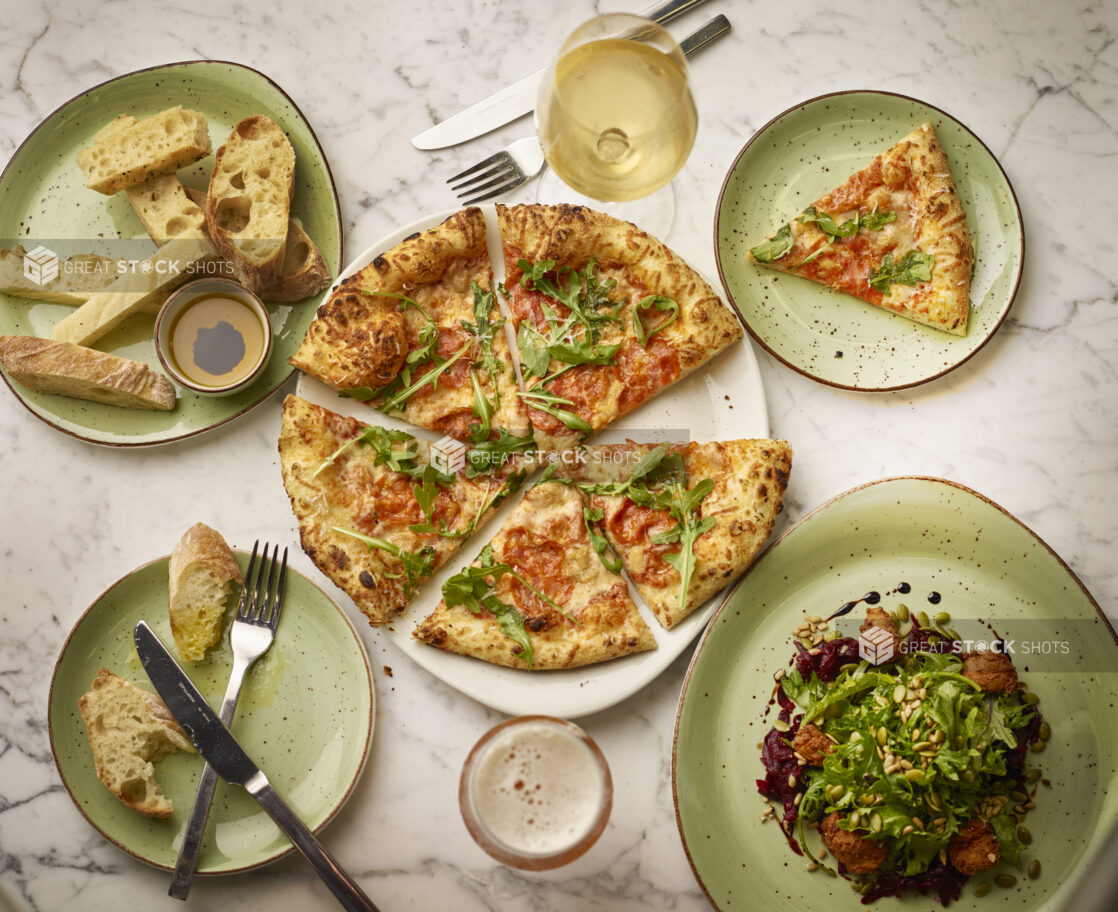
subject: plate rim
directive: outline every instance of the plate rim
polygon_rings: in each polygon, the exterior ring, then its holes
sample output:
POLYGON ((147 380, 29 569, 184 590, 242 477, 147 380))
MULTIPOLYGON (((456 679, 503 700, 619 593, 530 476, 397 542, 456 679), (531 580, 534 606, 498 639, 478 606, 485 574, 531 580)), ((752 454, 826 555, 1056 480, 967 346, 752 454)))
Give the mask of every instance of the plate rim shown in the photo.
MULTIPOLYGON (((332 170, 324 149, 312 124, 292 97, 274 80, 262 71, 250 65, 230 60, 209 58, 194 58, 140 68, 115 76, 83 89, 60 104, 44 117, 19 143, 0 173, 0 186, 27 145, 63 111, 86 96, 117 82, 155 71, 211 64, 245 71, 261 79, 273 88, 292 108, 305 125, 321 160, 333 200, 334 219, 337 225, 338 249, 336 261, 328 264, 336 275, 344 261, 344 234, 340 200, 332 170)), ((267 401, 289 382, 295 371, 294 366, 269 391, 240 410, 214 423, 182 433, 153 440, 100 440, 64 426, 39 413, 15 387, 5 371, 0 371, 0 376, 23 408, 52 429, 75 439, 98 446, 125 449, 159 446, 183 441, 217 429, 241 417, 267 401)))
MULTIPOLYGON (((961 483, 939 476, 908 474, 885 477, 856 485, 827 499, 805 514, 768 545, 738 581, 734 588, 742 584, 776 546, 809 520, 838 502, 873 487, 900 482, 917 481, 946 486, 976 499, 1011 520, 1048 552, 1079 588, 1112 636, 1116 648, 1118 648, 1118 632, 1089 590, 1062 557, 1038 534, 1015 515, 987 496, 961 483)), ((707 625, 693 652, 681 686, 673 725, 670 764, 672 800, 677 832, 693 876, 713 908, 722 909, 711 894, 699 871, 686 837, 680 807, 677 771, 680 725, 691 680, 707 640, 716 628, 722 612, 728 606, 728 602, 722 605, 707 625)))
MULTIPOLYGON (((571 681, 572 692, 593 694, 593 699, 565 699, 561 705, 554 704, 544 707, 548 713, 570 719, 581 718, 619 705, 655 681, 691 647, 712 621, 715 615, 729 600, 744 577, 740 577, 670 629, 660 627, 652 632, 657 636, 678 634, 685 641, 653 675, 618 697, 612 692, 583 691, 577 679, 571 681)), ((511 715, 523 714, 526 710, 514 687, 507 694, 499 689, 484 697, 466 689, 462 680, 451 680, 434 670, 432 665, 443 658, 480 663, 488 670, 517 674, 521 670, 492 665, 472 657, 455 655, 425 646, 419 647, 412 643, 410 628, 417 620, 402 614, 379 627, 402 655, 440 683, 491 709, 511 715), (408 631, 396 627, 405 623, 409 625, 408 631), (431 655, 431 663, 418 657, 431 655)), ((387 232, 347 263, 322 299, 324 303, 344 278, 355 273, 388 249, 414 233, 425 231, 466 208, 480 208, 485 216, 491 244, 494 238, 496 203, 482 203, 470 207, 462 205, 434 211, 387 232)), ((772 434, 771 420, 760 365, 755 352, 749 347, 748 356, 752 365, 752 378, 759 391, 761 413, 767 434, 772 434)), ((619 667, 606 662, 565 669, 521 673, 551 677, 562 674, 585 675, 604 665, 619 667)), ((616 663, 667 651, 657 638, 657 650, 617 658, 616 663)), ((321 382, 299 370, 295 394, 299 395, 304 380, 316 384, 321 382)), ((736 307, 731 305, 731 313, 744 328, 745 324, 736 307)), ((409 432, 422 434, 425 430, 408 424, 409 432)), ((743 337, 738 344, 749 346, 748 337, 743 337)), ((368 417, 363 423, 375 420, 375 416, 368 417)), ((719 299, 729 299, 728 294, 722 294, 719 299)))
POLYGON ((713 242, 716 266, 726 295, 752 339, 780 363, 807 378, 830 387, 856 392, 891 392, 916 387, 939 379, 967 362, 989 343, 1006 319, 1016 299, 1023 278, 1026 249, 1026 238, 1023 215, 1016 192, 1003 166, 984 141, 963 121, 934 104, 904 93, 874 89, 848 89, 820 94, 798 102, 773 116, 749 138, 736 155, 725 175, 717 196, 714 209, 713 242), (978 344, 972 348, 960 359, 919 379, 882 386, 863 386, 830 380, 791 361, 775 351, 762 340, 739 308, 727 282, 722 263, 722 252, 719 242, 723 203, 731 179, 750 147, 781 119, 802 108, 832 99, 847 96, 874 96, 903 100, 926 108, 955 123, 969 134, 995 165, 1005 182, 1016 216, 1015 220, 1020 253, 1012 287, 997 320, 978 344))
MULTIPOLYGON (((103 829, 89 814, 74 792, 62 769, 55 743, 54 696, 59 668, 74 636, 96 607, 115 589, 133 576, 157 564, 169 562, 171 555, 167 554, 147 561, 126 572, 95 596, 74 622, 60 647, 52 668, 47 697, 47 728, 51 754, 58 777, 73 804, 93 829, 105 840, 130 857, 158 870, 171 872, 175 867, 157 862, 123 845, 103 829)), ((327 592, 307 575, 289 565, 288 572, 296 574, 316 591, 337 613, 345 623, 356 644, 366 676, 370 698, 367 732, 361 758, 354 775, 332 809, 312 831, 317 834, 333 821, 349 801, 362 778, 371 753, 376 721, 377 698, 369 656, 359 633, 349 616, 327 592)), ((196 869, 195 876, 218 877, 241 873, 265 866, 289 855, 296 850, 292 843, 276 852, 252 863, 216 870, 196 869)), ((246 558, 250 555, 240 548, 232 548, 233 554, 246 558)))

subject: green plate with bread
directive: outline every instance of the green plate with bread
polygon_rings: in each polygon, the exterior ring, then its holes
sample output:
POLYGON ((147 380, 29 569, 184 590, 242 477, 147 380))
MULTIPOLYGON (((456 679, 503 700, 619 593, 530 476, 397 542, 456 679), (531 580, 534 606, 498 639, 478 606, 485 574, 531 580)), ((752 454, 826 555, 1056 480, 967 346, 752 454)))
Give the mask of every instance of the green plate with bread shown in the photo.
MULTIPOLYGON (((234 734, 309 828, 317 830, 333 818, 351 794, 363 770, 373 733, 374 693, 367 657, 357 633, 341 609, 313 583, 289 566, 283 608, 274 643, 247 674, 232 727, 234 734)), ((177 751, 154 763, 154 777, 174 806, 170 818, 147 818, 117 799, 99 780, 78 702, 103 667, 148 692, 154 692, 131 641, 134 624, 143 619, 174 652, 168 609, 169 559, 161 558, 136 569, 102 593, 76 623, 61 650, 50 685, 48 723, 52 750, 62 781, 79 810, 104 837, 129 854, 156 867, 171 871, 175 863, 204 763, 197 754, 177 751)), ((246 791, 219 780, 198 863, 200 874, 234 873, 264 864, 292 851, 292 845, 246 791)), ((221 639, 202 661, 181 664, 212 705, 219 706, 229 678, 232 657, 227 634, 236 606, 228 606, 221 639)), ((234 552, 243 574, 249 556, 234 552)))
MULTIPOLYGON (((343 260, 339 201, 328 163, 310 124, 290 97, 262 73, 240 64, 218 61, 190 61, 151 68, 121 76, 79 94, 44 120, 19 147, 0 177, 0 248, 9 252, 19 244, 27 254, 44 247, 43 269, 50 269, 50 254, 56 256, 62 273, 72 274, 85 254, 104 256, 113 269, 122 261, 141 263, 157 249, 123 191, 109 196, 88 188, 76 157, 105 125, 125 113, 141 120, 177 105, 206 116, 213 152, 176 172, 187 191, 206 191, 216 152, 240 121, 253 115, 267 115, 283 129, 295 153, 295 173, 290 215, 318 247, 331 277, 336 276, 343 260)), ((274 350, 266 369, 248 389, 224 398, 202 396, 179 388, 175 407, 168 412, 131 409, 33 391, 0 372, 12 392, 30 412, 59 431, 93 443, 114 446, 144 446, 178 441, 223 425, 269 398, 294 372, 287 360, 305 335, 321 293, 293 302, 266 302, 274 337, 274 350)), ((0 335, 51 336, 53 326, 76 309, 72 306, 0 293, 0 335)), ((93 348, 141 362, 162 373, 153 340, 154 315, 140 312, 92 344, 93 348)), ((7 271, 19 271, 21 262, 8 253, 7 271)))

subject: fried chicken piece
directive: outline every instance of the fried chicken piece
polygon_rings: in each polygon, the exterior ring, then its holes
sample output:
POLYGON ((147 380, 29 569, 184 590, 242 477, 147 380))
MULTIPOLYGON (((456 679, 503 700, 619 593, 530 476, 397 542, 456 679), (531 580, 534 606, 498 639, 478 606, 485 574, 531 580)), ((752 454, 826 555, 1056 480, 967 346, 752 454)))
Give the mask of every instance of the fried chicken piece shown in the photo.
POLYGON ((962 654, 963 668, 962 674, 976 683, 985 693, 1010 693, 1018 688, 1017 673, 1011 659, 1003 653, 992 651, 973 651, 962 654))
POLYGON ((896 622, 885 610, 877 606, 871 606, 867 608, 865 620, 860 626, 859 633, 863 634, 868 630, 874 627, 879 627, 889 632, 892 636, 892 647, 891 654, 896 657, 900 652, 900 638, 896 622))
POLYGON ((801 727, 794 737, 792 744, 793 748, 812 766, 822 766, 824 756, 834 751, 835 743, 817 727, 810 723, 801 727))
POLYGON ((847 873, 854 875, 866 875, 878 870, 888 854, 888 844, 883 840, 872 840, 853 832, 840 829, 837 824, 843 817, 836 811, 825 817, 818 828, 824 844, 838 862, 844 866, 847 873))
POLYGON ((965 875, 973 875, 994 867, 1000 858, 999 845, 995 832, 989 823, 978 818, 973 818, 966 822, 950 840, 948 846, 948 854, 951 865, 965 875))

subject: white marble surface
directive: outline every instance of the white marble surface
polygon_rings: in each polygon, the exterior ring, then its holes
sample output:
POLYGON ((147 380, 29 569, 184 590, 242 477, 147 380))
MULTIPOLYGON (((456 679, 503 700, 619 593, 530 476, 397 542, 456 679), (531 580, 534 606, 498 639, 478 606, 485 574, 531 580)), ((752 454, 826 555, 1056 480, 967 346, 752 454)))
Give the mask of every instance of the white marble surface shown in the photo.
MULTIPOLYGON (((758 351, 774 435, 790 439, 797 455, 780 530, 829 497, 862 483, 899 474, 935 474, 969 485, 1015 514, 1058 552, 1113 618, 1118 594, 1118 445, 1118 259, 1115 248, 1118 141, 1118 6, 1082 0, 853 2, 712 0, 672 28, 680 36, 717 12, 727 13, 735 31, 693 61, 692 71, 702 124, 693 155, 678 179, 683 208, 668 241, 704 271, 716 276, 711 240, 714 206, 724 173, 743 143, 769 118, 800 100, 839 89, 875 88, 910 94, 945 109, 972 128, 1000 160, 1020 197, 1028 238, 1024 278, 1015 305, 993 341, 957 371, 919 388, 885 395, 843 392, 813 383, 758 351)), ((567 31, 596 10, 591 0, 520 3, 507 0, 299 2, 33 2, 6 4, 0 51, 0 161, 54 108, 90 85, 137 68, 202 57, 240 61, 266 72, 292 95, 315 127, 329 157, 342 200, 347 251, 353 253, 417 215, 452 206, 444 177, 532 128, 526 120, 457 149, 420 153, 407 140, 426 126, 540 65, 567 31)), ((167 878, 107 844, 79 815, 57 776, 45 727, 52 664, 72 623, 104 588, 136 566, 169 551, 186 525, 205 520, 241 548, 257 537, 297 541, 275 455, 278 397, 227 428, 175 447, 120 451, 93 447, 52 431, 0 389, 0 907, 95 910, 179 908, 166 894, 167 878)), ((458 768, 469 747, 499 716, 436 681, 405 659, 384 635, 361 625, 376 677, 378 713, 374 747, 360 787, 323 839, 385 910, 707 909, 677 836, 669 776, 674 712, 690 649, 654 683, 621 705, 583 720, 611 761, 618 791, 611 825, 591 854, 556 874, 524 875, 496 866, 469 840, 453 800, 458 768)), ((284 910, 334 907, 306 864, 294 857, 253 875, 202 881, 188 907, 284 910)), ((322 580, 300 552, 294 564, 322 580)))

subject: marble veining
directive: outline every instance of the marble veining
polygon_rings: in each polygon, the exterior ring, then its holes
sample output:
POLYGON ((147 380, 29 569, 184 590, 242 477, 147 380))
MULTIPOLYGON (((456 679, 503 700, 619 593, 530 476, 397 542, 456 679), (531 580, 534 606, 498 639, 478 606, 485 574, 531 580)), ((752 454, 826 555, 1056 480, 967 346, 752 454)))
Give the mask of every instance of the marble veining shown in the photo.
MULTIPOLYGON (((722 179, 743 143, 773 117, 799 101, 846 88, 905 93, 944 109, 971 128, 998 158, 1016 189, 1026 228, 1025 270, 1016 302, 996 336, 976 356, 938 381, 894 393, 862 394, 822 387, 757 350, 773 435, 788 439, 796 451, 792 479, 776 533, 841 491, 884 477, 913 474, 942 476, 974 488, 1023 520, 1063 558, 1114 620, 1118 611, 1118 392, 1118 270, 1115 253, 1118 129, 1118 9, 1114 4, 1007 0, 965 5, 946 0, 899 0, 887 7, 847 1, 713 0, 671 26, 680 37, 719 11, 731 18, 733 32, 692 59, 691 73, 702 124, 694 152, 676 182, 679 210, 667 243, 715 281, 712 218, 722 179)), ((262 70, 290 94, 318 133, 340 193, 347 258, 416 217, 454 207, 445 178, 533 129, 527 117, 459 147, 420 153, 409 137, 545 63, 566 32, 600 9, 636 8, 619 0, 457 2, 370 0, 169 3, 33 1, 7 11, 0 47, 0 163, 53 109, 92 85, 139 68, 204 57, 237 61, 262 70)), ((167 553, 188 525, 204 520, 242 549, 258 538, 298 541, 275 455, 279 397, 223 428, 172 447, 125 451, 90 446, 51 430, 0 390, 0 910, 172 909, 165 875, 122 854, 86 823, 63 788, 52 759, 45 719, 51 669, 70 628, 99 593, 137 566, 167 553)), ((338 594, 369 651, 378 703, 373 747, 364 776, 322 838, 384 910, 702 910, 710 907, 688 864, 676 828, 670 777, 674 713, 691 649, 631 700, 583 720, 610 759, 616 790, 612 821, 597 847, 565 870, 524 875, 496 865, 472 843, 457 813, 456 776, 469 747, 499 716, 419 670, 338 594)), ((307 865, 294 856, 252 874, 197 882, 187 908, 292 911, 335 906, 307 865)), ((293 565, 336 594, 299 551, 293 565)), ((531 184, 508 199, 532 200, 531 184)))

